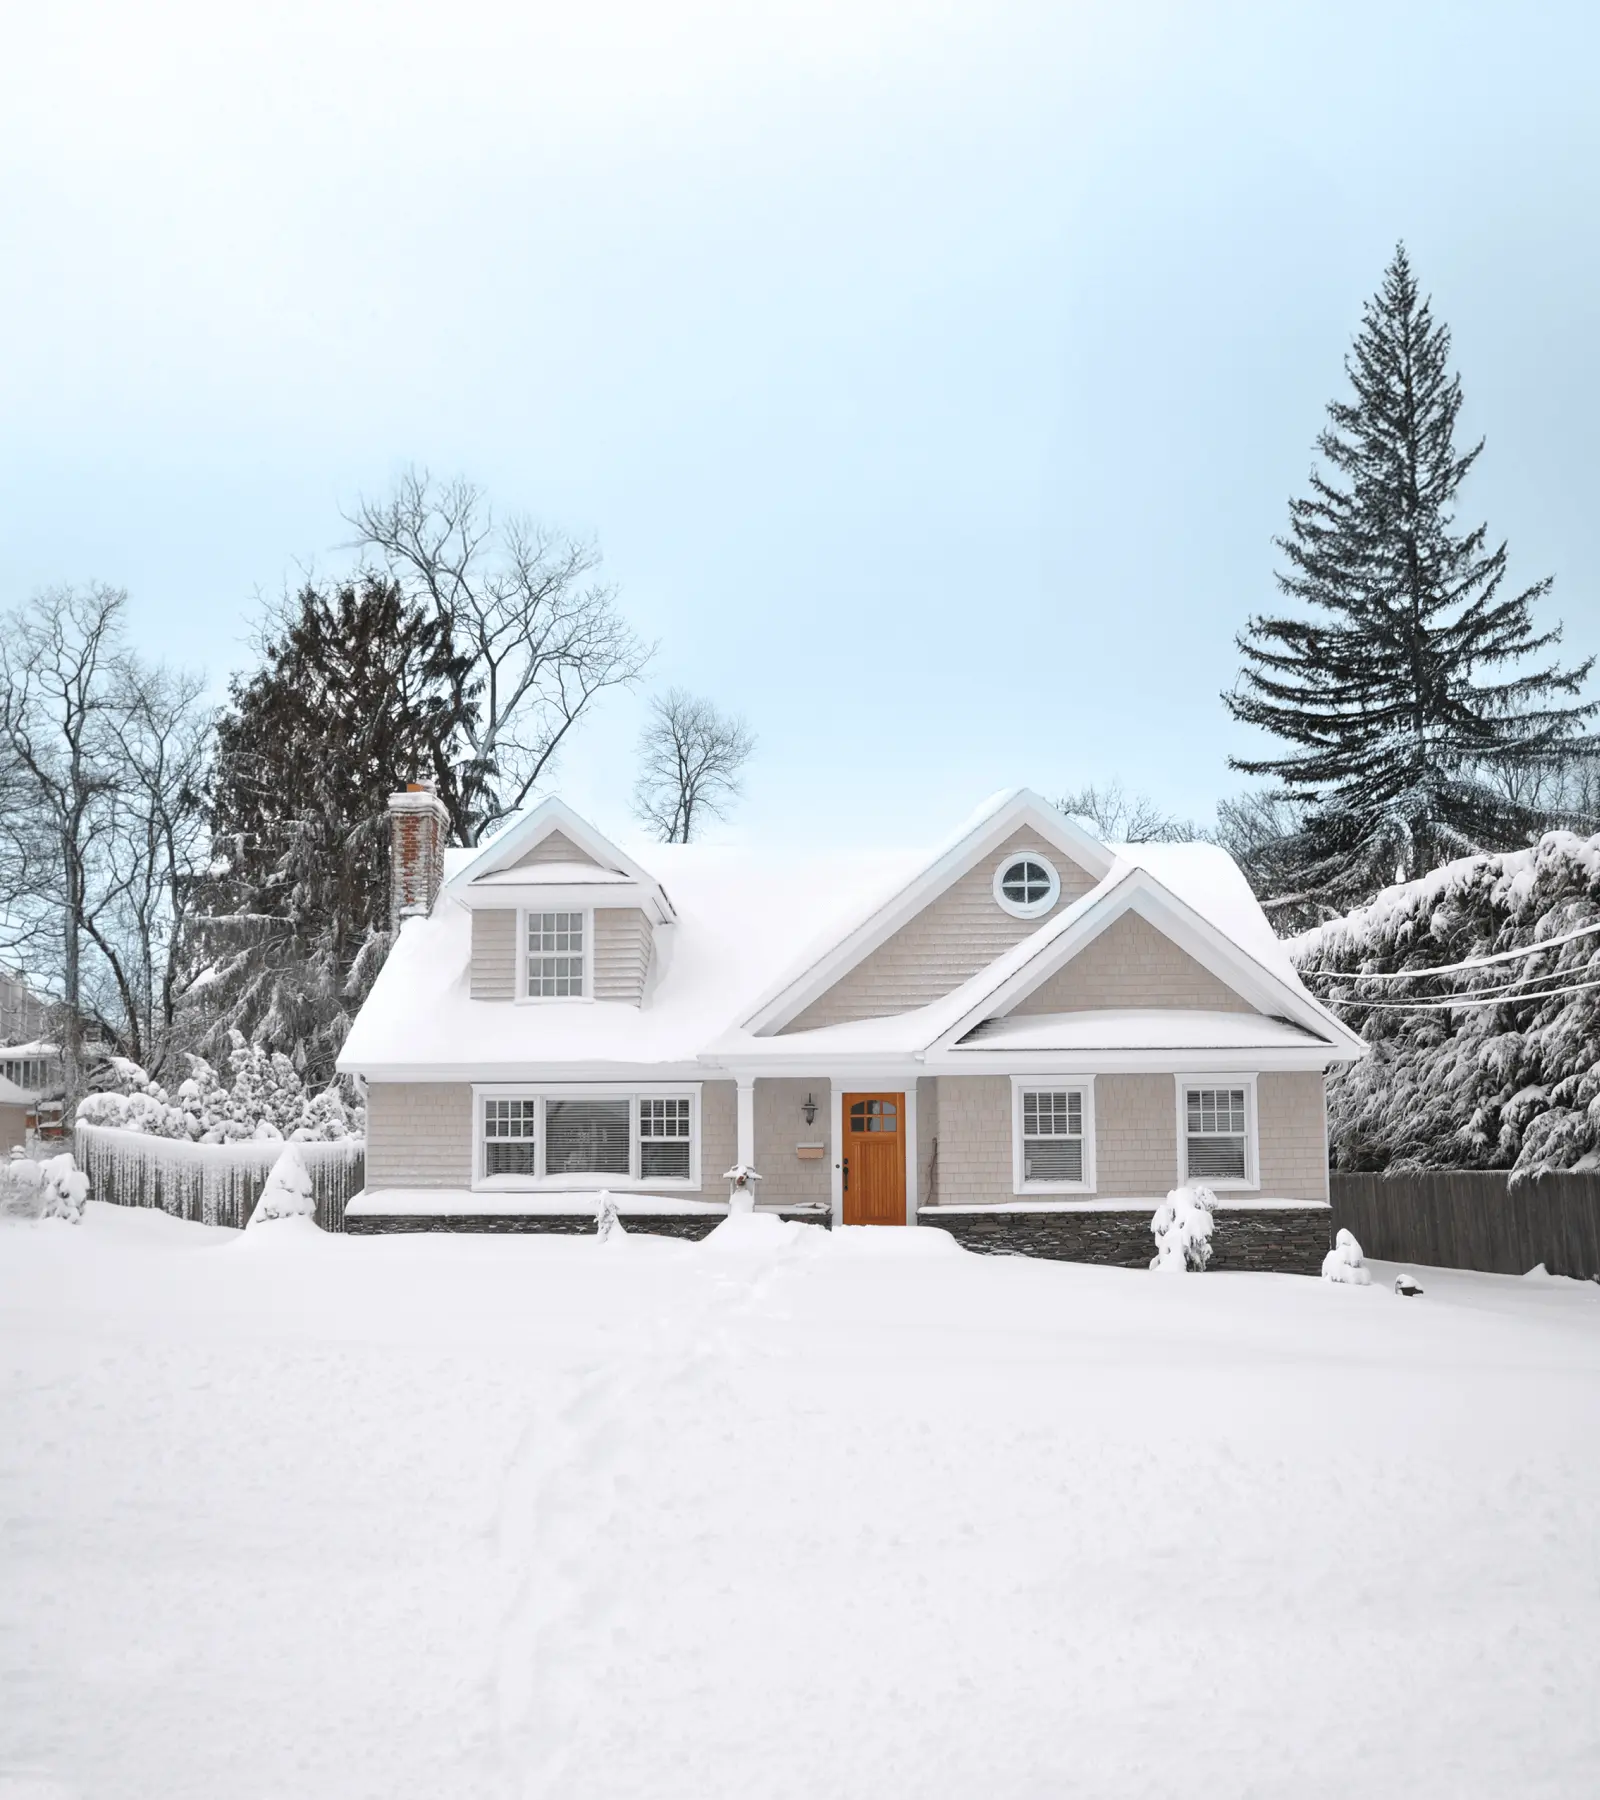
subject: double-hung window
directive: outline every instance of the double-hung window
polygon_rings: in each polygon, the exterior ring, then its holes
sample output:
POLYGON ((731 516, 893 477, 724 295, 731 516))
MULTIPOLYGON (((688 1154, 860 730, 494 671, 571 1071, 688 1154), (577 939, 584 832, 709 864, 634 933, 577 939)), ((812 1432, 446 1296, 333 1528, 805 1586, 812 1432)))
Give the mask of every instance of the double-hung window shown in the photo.
POLYGON ((688 1098, 646 1098, 639 1101, 640 1174, 643 1179, 668 1179, 687 1180, 690 1174, 691 1108, 688 1098))
POLYGON ((1014 1186, 1017 1191, 1087 1192, 1093 1189, 1092 1091, 1088 1086, 1050 1087, 1018 1084, 1014 1090, 1014 1186))
POLYGON ((530 998, 582 998, 585 992, 585 914, 581 911, 530 912, 526 916, 526 992, 530 998))
POLYGON ((537 1100, 518 1098, 492 1098, 484 1101, 484 1147, 483 1168, 485 1176, 534 1176, 537 1172, 537 1100))
POLYGON ((1248 1085, 1233 1082, 1215 1084, 1184 1083, 1181 1089, 1185 1179, 1200 1182, 1250 1186, 1252 1176, 1250 1108, 1251 1096, 1248 1085))

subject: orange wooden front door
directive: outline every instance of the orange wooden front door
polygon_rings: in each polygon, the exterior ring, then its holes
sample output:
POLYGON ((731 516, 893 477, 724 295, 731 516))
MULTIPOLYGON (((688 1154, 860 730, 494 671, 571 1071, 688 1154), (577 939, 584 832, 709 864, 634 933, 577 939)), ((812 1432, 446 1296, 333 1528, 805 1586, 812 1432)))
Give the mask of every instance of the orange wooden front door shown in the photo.
POLYGON ((906 1218, 904 1099, 903 1094, 844 1094, 841 1099, 844 1142, 843 1193, 843 1222, 848 1225, 887 1224, 904 1225, 906 1218))

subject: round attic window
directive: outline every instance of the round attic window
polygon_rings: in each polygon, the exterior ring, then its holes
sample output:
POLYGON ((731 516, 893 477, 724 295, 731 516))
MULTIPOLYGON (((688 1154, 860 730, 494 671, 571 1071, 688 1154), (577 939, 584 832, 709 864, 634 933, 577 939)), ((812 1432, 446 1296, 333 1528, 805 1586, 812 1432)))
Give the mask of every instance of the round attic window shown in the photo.
POLYGON ((994 894, 999 905, 1008 913, 1019 918, 1041 917, 1052 909, 1059 897, 1060 887, 1059 877, 1053 865, 1039 853, 1029 852, 1007 858, 997 869, 994 880, 994 894))

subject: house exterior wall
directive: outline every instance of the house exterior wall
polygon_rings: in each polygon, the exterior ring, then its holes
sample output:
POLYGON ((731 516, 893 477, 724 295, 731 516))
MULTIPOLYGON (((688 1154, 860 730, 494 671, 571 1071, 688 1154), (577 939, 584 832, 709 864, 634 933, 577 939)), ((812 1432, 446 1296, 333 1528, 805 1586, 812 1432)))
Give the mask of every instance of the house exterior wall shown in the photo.
POLYGON ((917 1108, 916 1112, 918 1188, 919 1206, 935 1204, 941 1173, 938 1167, 940 1127, 939 1102, 939 1084, 937 1078, 923 1077, 916 1081, 917 1108))
POLYGON ((1298 1200, 1329 1200, 1329 1186, 1326 1141, 1326 1085, 1322 1073, 1261 1073, 1257 1082, 1260 1190, 1263 1195, 1298 1200))
POLYGON ((723 1175, 737 1162, 737 1087, 734 1081, 709 1081, 703 1084, 701 1095, 701 1185, 699 1198, 727 1200, 729 1188, 723 1175))
POLYGON ((513 908, 488 910, 474 910, 471 915, 470 996, 475 1000, 512 1000, 515 993, 517 911, 513 908))
POLYGON ((1129 912, 1120 916, 1065 965, 1013 1008, 1012 1016, 1120 1008, 1186 1008, 1253 1013, 1252 1006, 1139 915, 1129 912))
POLYGON ((596 908, 593 915, 594 998, 603 1001, 620 1001, 637 1006, 641 1005, 652 952, 652 935, 648 918, 640 908, 596 908))
MULTIPOLYGON (((756 1080, 754 1091, 755 1165, 762 1178, 758 1191, 758 1204, 764 1207, 830 1203, 832 1154, 831 1133, 831 1089, 827 1080, 791 1079, 756 1080), (801 1143, 821 1143, 826 1147, 821 1160, 801 1161, 795 1147, 801 1143), (814 1124, 805 1124, 802 1107, 808 1093, 818 1106, 814 1124)), ((719 1169, 732 1166, 733 1154, 729 1158, 719 1169)))
POLYGON ((1176 1088, 1172 1074, 1110 1074, 1096 1077, 1094 1086, 1096 1198, 1161 1198, 1176 1184, 1177 1156, 1176 1088))
POLYGON ((521 867, 550 863, 577 863, 598 866, 593 858, 559 830, 553 830, 510 866, 521 867))
POLYGON ((11 1149, 24 1147, 26 1142, 26 1123, 28 1110, 26 1106, 0 1103, 0 1155, 8 1154, 11 1149))
POLYGON ((1008 1076, 954 1077, 937 1078, 937 1111, 939 1140, 937 1185, 940 1205, 975 1205, 1012 1200, 1011 1087, 1008 1076))
MULTIPOLYGON (((1054 913, 1020 920, 1005 912, 994 899, 993 882, 998 864, 1021 850, 1042 848, 1036 834, 1021 830, 964 875, 783 1028, 788 1033, 912 1010, 940 998, 1041 926, 1054 913)), ((1061 890, 1055 912, 1093 888, 1094 878, 1053 848, 1045 852, 1060 876, 1061 890)))
MULTIPOLYGON (((924 1177, 921 1205, 980 1205, 1014 1200, 1010 1077, 938 1077, 930 1105, 919 1084, 919 1150, 926 1156, 929 1138, 938 1135, 937 1170, 931 1189, 924 1177)), ((1095 1189, 1091 1199, 1155 1201, 1179 1181, 1177 1085, 1174 1073, 1104 1074, 1094 1077, 1095 1189)), ((1325 1202, 1329 1197, 1325 1129, 1325 1085, 1322 1073, 1261 1073, 1256 1082, 1259 1190, 1261 1198, 1325 1202)), ((1040 1075, 1040 1087, 1072 1079, 1040 1075)), ((1231 1195, 1218 1196, 1225 1207, 1231 1195)))
POLYGON ((458 1083, 373 1083, 368 1087, 366 1181, 368 1189, 415 1187, 466 1188, 472 1180, 472 1094, 470 1085, 458 1083))

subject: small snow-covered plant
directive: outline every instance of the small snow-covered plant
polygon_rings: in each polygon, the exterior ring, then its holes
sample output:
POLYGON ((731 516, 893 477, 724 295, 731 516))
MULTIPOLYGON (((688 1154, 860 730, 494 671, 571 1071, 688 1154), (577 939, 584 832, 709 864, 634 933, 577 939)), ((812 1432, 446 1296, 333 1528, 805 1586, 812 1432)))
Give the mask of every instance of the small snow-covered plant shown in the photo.
POLYGON ((1214 1196, 1208 1188, 1195 1183, 1172 1190, 1153 1215, 1150 1227, 1157 1247, 1150 1268, 1171 1273, 1202 1272, 1210 1261, 1212 1247, 1214 1196))
POLYGON ((0 1170, 0 1215, 27 1218, 56 1219, 79 1224, 89 1192, 89 1178, 79 1170, 70 1151, 39 1161, 15 1154, 0 1170))
POLYGON ((741 1162, 725 1172, 724 1178, 730 1182, 729 1206, 732 1212, 749 1212, 754 1210, 755 1198, 755 1186, 762 1178, 754 1168, 741 1162))
POLYGON ((40 1189, 43 1177, 41 1164, 27 1157, 20 1148, 15 1148, 6 1163, 0 1167, 0 1217, 33 1219, 40 1216, 41 1206, 40 1189))
POLYGON ((1324 1258, 1321 1271, 1322 1279, 1330 1282, 1355 1285, 1369 1285, 1371 1279, 1360 1244, 1348 1229, 1342 1227, 1337 1234, 1334 1246, 1324 1258))
POLYGON ((621 1239, 626 1233, 621 1221, 614 1196, 609 1190, 602 1190, 599 1196, 596 1218, 597 1239, 601 1242, 613 1242, 621 1239))
POLYGON ((249 1228, 283 1219, 303 1218, 314 1220, 315 1206, 311 1177, 300 1151, 293 1143, 288 1143, 274 1163, 249 1221, 249 1228))

